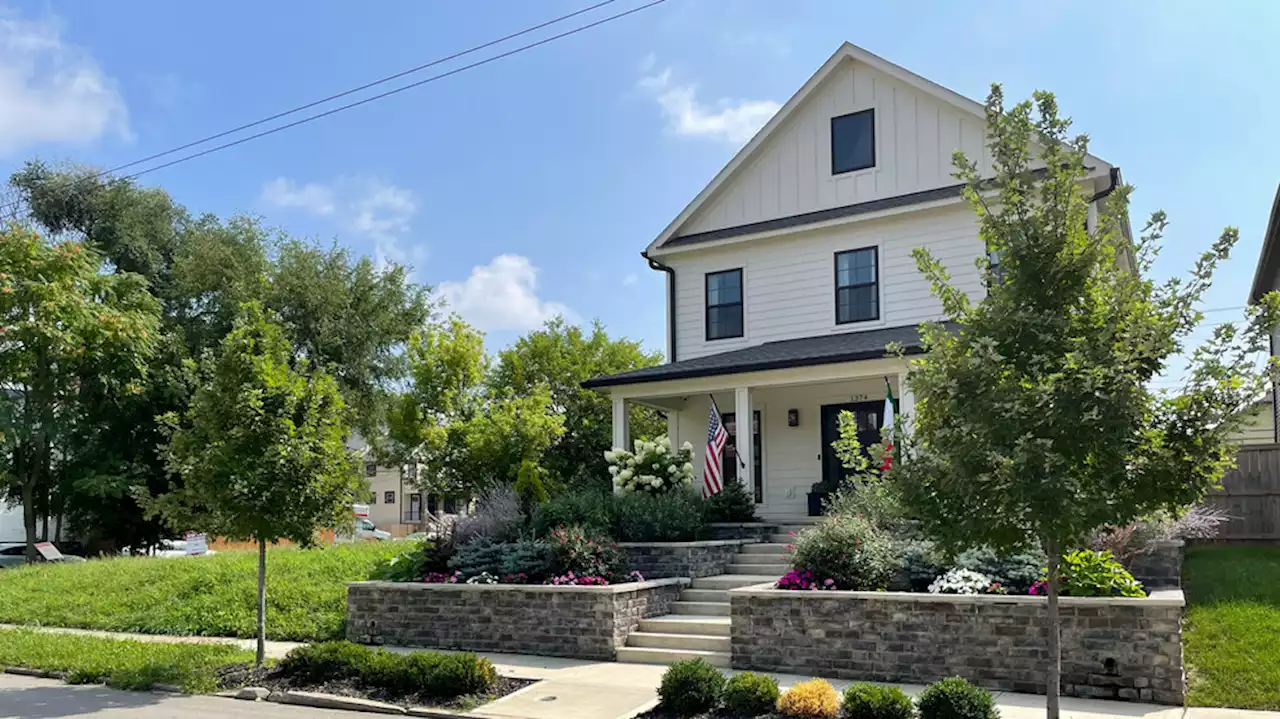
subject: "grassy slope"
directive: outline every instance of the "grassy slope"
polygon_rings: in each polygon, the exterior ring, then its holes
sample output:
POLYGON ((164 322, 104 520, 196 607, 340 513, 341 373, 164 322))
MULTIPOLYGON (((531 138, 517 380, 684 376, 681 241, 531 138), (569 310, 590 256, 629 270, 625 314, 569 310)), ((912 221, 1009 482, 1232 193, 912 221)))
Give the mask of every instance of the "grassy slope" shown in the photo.
POLYGON ((147 689, 154 683, 175 684, 193 693, 217 690, 217 669, 225 665, 252 662, 254 654, 226 645, 166 644, 36 632, 28 630, 0 630, 0 666, 16 666, 68 673, 67 680, 73 683, 104 683, 123 689, 147 689))
POLYGON ((1188 607, 1184 646, 1190 681, 1188 704, 1198 706, 1221 706, 1252 709, 1280 710, 1280 547, 1194 547, 1188 551, 1184 575, 1188 607))
MULTIPOLYGON (((256 552, 228 552, 213 556, 166 559, 141 557, 94 560, 82 564, 42 565, 0 571, 0 623, 32 624, 160 634, 253 637, 255 632, 256 552)), ((268 639, 305 641, 341 638, 345 626, 345 582, 366 579, 377 562, 407 548, 404 543, 366 543, 306 550, 279 548, 269 550, 267 562, 268 639)))

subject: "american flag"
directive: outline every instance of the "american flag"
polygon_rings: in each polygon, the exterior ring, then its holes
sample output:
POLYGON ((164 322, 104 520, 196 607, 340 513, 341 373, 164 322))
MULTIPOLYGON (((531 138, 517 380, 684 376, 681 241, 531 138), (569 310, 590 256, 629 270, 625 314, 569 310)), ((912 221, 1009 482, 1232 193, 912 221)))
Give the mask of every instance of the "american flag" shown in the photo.
POLYGON ((710 405, 707 447, 704 466, 704 479, 702 491, 702 497, 706 498, 722 490, 722 452, 728 438, 728 434, 723 425, 713 398, 710 405))

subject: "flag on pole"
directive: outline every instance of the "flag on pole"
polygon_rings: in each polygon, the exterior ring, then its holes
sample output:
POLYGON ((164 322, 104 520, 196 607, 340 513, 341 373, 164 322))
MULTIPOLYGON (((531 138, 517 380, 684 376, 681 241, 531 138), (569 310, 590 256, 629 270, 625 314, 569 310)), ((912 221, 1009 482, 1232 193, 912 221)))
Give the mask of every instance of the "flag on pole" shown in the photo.
POLYGON ((894 444, 895 412, 895 402, 891 386, 886 376, 886 398, 883 413, 882 432, 884 439, 884 458, 880 467, 881 471, 887 471, 892 465, 894 444))
POLYGON ((702 495, 704 499, 723 490, 722 477, 722 452, 728 438, 728 434, 724 427, 713 397, 710 404, 708 435, 704 466, 702 495))

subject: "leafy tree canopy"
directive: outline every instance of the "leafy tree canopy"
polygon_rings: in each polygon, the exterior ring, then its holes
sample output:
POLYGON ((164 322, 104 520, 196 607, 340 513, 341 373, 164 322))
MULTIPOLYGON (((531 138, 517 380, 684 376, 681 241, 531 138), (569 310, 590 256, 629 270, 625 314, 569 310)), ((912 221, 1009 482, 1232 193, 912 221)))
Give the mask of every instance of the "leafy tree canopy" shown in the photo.
MULTIPOLYGON (((557 479, 577 485, 594 484, 607 488, 611 485, 604 454, 612 445, 612 402, 606 394, 581 388, 581 383, 591 378, 656 365, 662 362, 660 353, 646 353, 640 343, 624 339, 611 339, 597 320, 588 331, 556 317, 499 353, 499 362, 490 379, 491 386, 502 392, 522 394, 544 386, 549 391, 554 409, 563 417, 564 434, 546 453, 542 464, 557 479)), ((630 422, 633 436, 655 438, 666 433, 665 420, 650 408, 632 405, 630 422)))

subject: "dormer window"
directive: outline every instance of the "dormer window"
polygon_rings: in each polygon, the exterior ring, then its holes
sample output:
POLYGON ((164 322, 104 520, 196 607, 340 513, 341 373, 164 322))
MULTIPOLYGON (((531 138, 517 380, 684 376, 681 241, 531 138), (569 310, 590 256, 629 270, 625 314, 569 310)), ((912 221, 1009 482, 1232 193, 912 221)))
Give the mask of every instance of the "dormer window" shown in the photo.
POLYGON ((832 174, 836 175, 874 167, 875 162, 874 110, 870 109, 831 119, 832 174))

